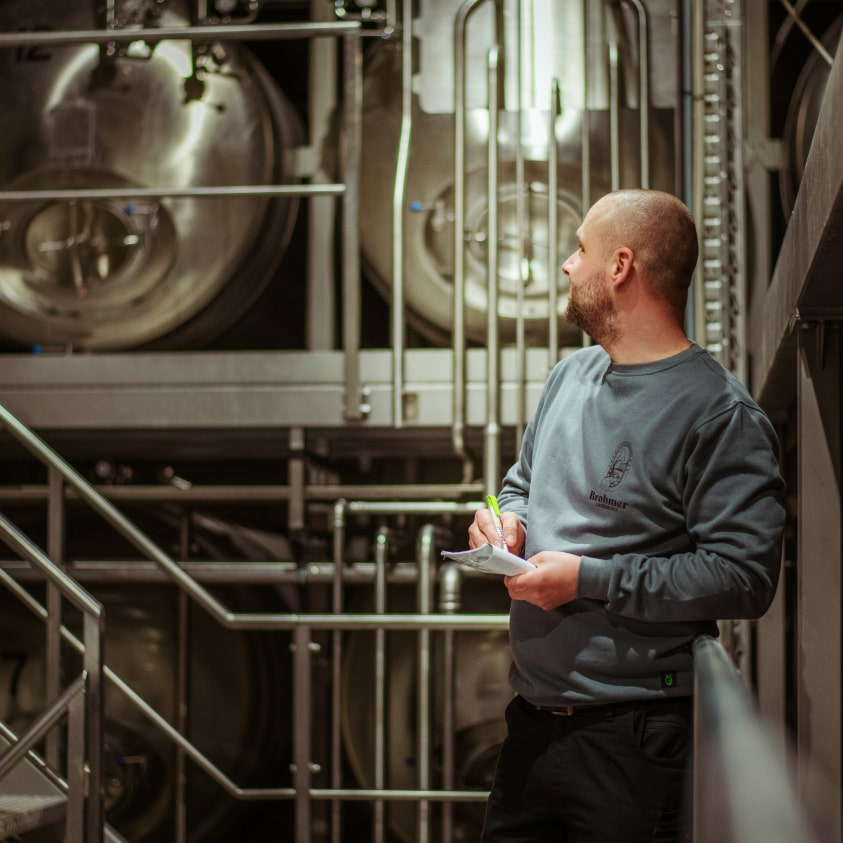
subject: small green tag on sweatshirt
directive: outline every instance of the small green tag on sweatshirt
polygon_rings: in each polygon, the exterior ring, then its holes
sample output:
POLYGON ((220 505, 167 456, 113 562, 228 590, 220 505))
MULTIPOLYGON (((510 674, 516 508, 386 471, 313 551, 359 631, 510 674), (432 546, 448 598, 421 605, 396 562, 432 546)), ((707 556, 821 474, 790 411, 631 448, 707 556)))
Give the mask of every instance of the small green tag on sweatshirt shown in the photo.
POLYGON ((671 688, 676 686, 677 682, 677 677, 675 673, 670 671, 665 671, 660 674, 662 688, 671 688))

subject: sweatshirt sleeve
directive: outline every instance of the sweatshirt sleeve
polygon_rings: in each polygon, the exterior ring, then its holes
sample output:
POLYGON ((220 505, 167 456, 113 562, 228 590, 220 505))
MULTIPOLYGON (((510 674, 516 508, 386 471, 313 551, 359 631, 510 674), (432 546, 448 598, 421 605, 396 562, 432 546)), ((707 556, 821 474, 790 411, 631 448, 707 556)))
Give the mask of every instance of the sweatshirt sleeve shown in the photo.
POLYGON ((778 467, 776 437, 768 418, 757 408, 739 402, 734 408, 702 423, 692 436, 686 452, 683 503, 690 549, 670 554, 649 555, 640 553, 617 554, 606 560, 583 556, 579 575, 578 596, 601 600, 610 612, 649 621, 738 619, 759 617, 766 611, 775 593, 779 574, 784 523, 784 484, 778 467))

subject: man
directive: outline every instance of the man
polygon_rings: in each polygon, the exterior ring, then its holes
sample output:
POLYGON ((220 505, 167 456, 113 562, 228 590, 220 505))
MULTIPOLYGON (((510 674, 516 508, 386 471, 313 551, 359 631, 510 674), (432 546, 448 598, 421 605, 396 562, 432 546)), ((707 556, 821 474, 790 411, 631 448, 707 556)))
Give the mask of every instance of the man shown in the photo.
MULTIPOLYGON (((518 460, 507 472, 499 498, 506 546, 536 563, 536 570, 503 579, 510 595, 511 685, 516 695, 506 711, 508 728, 486 814, 483 841, 627 843, 682 840, 687 819, 682 808, 692 738, 693 638, 701 633, 716 634, 716 619, 758 617, 767 609, 777 585, 784 520, 783 491, 773 427, 742 385, 684 333, 684 307, 699 248, 694 222, 686 207, 672 195, 652 190, 624 190, 605 195, 589 210, 578 232, 580 248, 561 267, 571 279, 567 317, 597 343, 578 350, 554 367, 527 428, 518 460)), ((469 530, 470 546, 501 542, 490 513, 480 509, 469 530)))

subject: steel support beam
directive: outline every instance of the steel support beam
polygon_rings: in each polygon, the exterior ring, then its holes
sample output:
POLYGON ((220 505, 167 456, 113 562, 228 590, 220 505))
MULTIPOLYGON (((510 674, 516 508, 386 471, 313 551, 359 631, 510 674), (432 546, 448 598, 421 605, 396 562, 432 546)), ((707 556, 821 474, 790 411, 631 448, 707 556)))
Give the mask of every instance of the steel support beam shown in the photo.
POLYGON ((795 400, 796 382, 794 374, 796 355, 795 327, 801 320, 843 317, 839 283, 840 268, 843 263, 843 239, 839 236, 843 223, 843 157, 839 153, 839 139, 843 133, 843 110, 836 106, 843 101, 843 57, 838 50, 828 81, 822 108, 794 208, 768 291, 762 305, 754 310, 750 345, 752 362, 751 381, 756 397, 769 413, 785 410, 795 400))
POLYGON ((843 561, 843 531, 841 527, 841 353, 840 326, 803 325, 798 332, 798 543, 797 584, 797 779, 801 799, 821 819, 830 839, 841 839, 843 823, 841 812, 841 788, 843 784, 843 763, 841 741, 841 658, 843 651, 841 632, 841 565, 843 561))

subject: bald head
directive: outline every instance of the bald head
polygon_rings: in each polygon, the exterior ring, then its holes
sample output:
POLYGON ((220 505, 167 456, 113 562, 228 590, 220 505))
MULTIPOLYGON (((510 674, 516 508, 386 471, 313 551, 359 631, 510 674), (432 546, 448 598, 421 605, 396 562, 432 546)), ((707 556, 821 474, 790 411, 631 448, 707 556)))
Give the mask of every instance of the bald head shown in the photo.
POLYGON ((688 209, 677 197, 662 191, 642 189, 619 190, 604 196, 595 203, 587 215, 606 255, 625 245, 633 251, 636 268, 649 285, 652 293, 667 300, 678 309, 684 309, 688 290, 697 260, 699 248, 695 223, 688 209))

